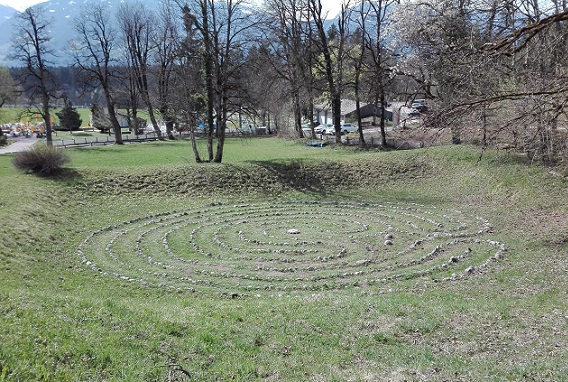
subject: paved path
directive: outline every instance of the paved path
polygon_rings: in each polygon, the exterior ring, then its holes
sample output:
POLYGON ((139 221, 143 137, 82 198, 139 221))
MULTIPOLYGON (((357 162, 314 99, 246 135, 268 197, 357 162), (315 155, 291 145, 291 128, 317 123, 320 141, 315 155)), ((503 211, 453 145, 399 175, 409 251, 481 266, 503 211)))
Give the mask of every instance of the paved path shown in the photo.
POLYGON ((33 137, 28 138, 20 137, 12 143, 7 146, 0 147, 0 155, 5 154, 14 153, 26 150, 30 147, 35 143, 41 140, 37 138, 33 137))

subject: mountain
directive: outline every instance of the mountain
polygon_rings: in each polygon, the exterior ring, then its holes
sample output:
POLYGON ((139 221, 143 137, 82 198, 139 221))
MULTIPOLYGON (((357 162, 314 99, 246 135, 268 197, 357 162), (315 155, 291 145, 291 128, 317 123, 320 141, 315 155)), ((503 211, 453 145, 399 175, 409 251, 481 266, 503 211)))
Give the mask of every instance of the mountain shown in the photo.
MULTIPOLYGON (((112 12, 117 10, 119 6, 125 0, 67 0, 63 1, 55 0, 51 0, 36 5, 32 7, 42 10, 52 22, 50 33, 52 38, 50 48, 59 55, 56 64, 61 65, 65 65, 70 63, 70 58, 65 56, 65 52, 70 39, 74 34, 73 27, 74 21, 80 17, 82 10, 88 10, 91 5, 98 4, 105 4, 112 12)), ((19 66, 18 62, 11 62, 8 58, 10 54, 11 43, 14 37, 13 33, 0 33, 0 65, 5 66, 19 66)), ((18 22, 17 17, 12 17, 0 23, 0 30, 5 31, 15 31, 18 22)), ((161 0, 146 0, 142 3, 150 9, 158 9, 161 3, 161 0)), ((12 11, 17 13, 16 9, 12 11)))
MULTIPOLYGON (((34 6, 32 8, 41 10, 52 21, 50 33, 51 37, 50 49, 58 53, 59 57, 53 62, 57 65, 64 66, 70 64, 72 60, 66 53, 67 48, 70 40, 75 34, 73 27, 75 20, 78 20, 82 12, 92 7, 97 4, 103 4, 109 9, 111 13, 115 13, 123 3, 128 2, 124 0, 67 0, 63 1, 55 0, 50 0, 34 6)), ((21 63, 9 61, 11 43, 14 37, 13 32, 9 33, 0 34, 0 66, 20 66, 21 63)), ((0 24, 0 30, 7 31, 13 31, 17 30, 18 20, 16 16, 0 24)), ((149 9, 158 12, 164 0, 145 0, 143 1, 137 0, 149 9)), ((255 11, 250 8, 242 8, 243 15, 251 14, 255 11)), ((175 0, 171 3, 175 5, 175 0)), ((245 19, 244 15, 241 19, 245 19)))
POLYGON ((1 23, 11 18, 16 14, 19 12, 15 9, 8 6, 2 5, 0 5, 0 23, 1 23))
MULTIPOLYGON (((85 11, 97 4, 104 4, 111 12, 116 12, 125 0, 51 0, 33 6, 32 8, 40 10, 51 20, 51 27, 50 34, 52 39, 50 45, 50 49, 58 54, 58 58, 54 59, 54 64, 60 66, 65 66, 71 64, 72 60, 66 53, 67 47, 70 40, 75 34, 73 28, 75 21, 79 19, 81 12, 85 11)), ((19 13, 14 9, 0 5, 0 31, 9 31, 6 33, 0 33, 0 66, 8 66, 10 67, 21 66, 21 62, 10 61, 9 59, 12 40, 14 39, 14 31, 17 31, 18 17, 13 17, 19 13)), ((145 0, 140 2, 142 2, 148 9, 158 11, 164 0, 145 0)), ((259 10, 255 10, 251 8, 247 8, 242 11, 246 15, 255 13, 260 18, 259 10)), ((326 28, 329 28, 333 24, 337 25, 337 17, 335 18, 326 20, 326 28)), ((357 25, 356 21, 351 21, 349 27, 355 29, 357 25)), ((351 10, 357 15, 358 5, 351 10)))

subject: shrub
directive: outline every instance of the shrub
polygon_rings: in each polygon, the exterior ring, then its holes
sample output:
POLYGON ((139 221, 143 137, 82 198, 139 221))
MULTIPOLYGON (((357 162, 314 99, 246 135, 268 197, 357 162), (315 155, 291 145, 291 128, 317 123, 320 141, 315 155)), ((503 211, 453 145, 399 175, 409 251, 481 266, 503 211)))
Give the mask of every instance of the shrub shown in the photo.
POLYGON ((13 163, 16 169, 24 171, 30 171, 38 174, 47 176, 52 175, 59 171, 62 165, 70 161, 69 157, 61 150, 54 147, 43 144, 37 144, 25 151, 17 153, 13 161, 13 163))

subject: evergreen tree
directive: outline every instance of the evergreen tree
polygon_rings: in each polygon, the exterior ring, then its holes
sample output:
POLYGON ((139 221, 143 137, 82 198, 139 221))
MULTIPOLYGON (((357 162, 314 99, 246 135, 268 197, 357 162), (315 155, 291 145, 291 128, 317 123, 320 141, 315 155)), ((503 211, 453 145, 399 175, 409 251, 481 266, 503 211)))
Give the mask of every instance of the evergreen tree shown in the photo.
POLYGON ((65 99, 65 104, 61 111, 56 114, 60 121, 62 128, 71 132, 79 130, 82 124, 82 120, 79 114, 76 110, 72 105, 71 101, 69 99, 65 99))
POLYGON ((112 129, 112 125, 110 120, 104 109, 98 104, 94 103, 91 108, 92 120, 92 127, 99 130, 100 132, 104 133, 108 132, 112 129))

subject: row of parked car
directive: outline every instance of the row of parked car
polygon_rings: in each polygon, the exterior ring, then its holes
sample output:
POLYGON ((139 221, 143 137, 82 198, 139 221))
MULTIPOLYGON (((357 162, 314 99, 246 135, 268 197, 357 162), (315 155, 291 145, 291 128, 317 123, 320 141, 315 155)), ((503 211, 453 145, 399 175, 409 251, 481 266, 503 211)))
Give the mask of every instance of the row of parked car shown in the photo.
MULTIPOLYGON (((324 125, 315 126, 314 130, 315 134, 322 135, 335 135, 336 133, 335 128, 333 124, 328 124, 324 125)), ((358 132, 358 127, 351 123, 345 123, 341 125, 340 130, 342 134, 347 134, 353 132, 358 132)), ((302 129, 305 134, 311 134, 311 128, 308 126, 304 126, 302 129)))
POLYGON ((408 115, 412 117, 421 115, 423 113, 427 112, 428 108, 427 103, 425 99, 415 99, 412 103, 410 107, 410 111, 409 111, 408 115))

